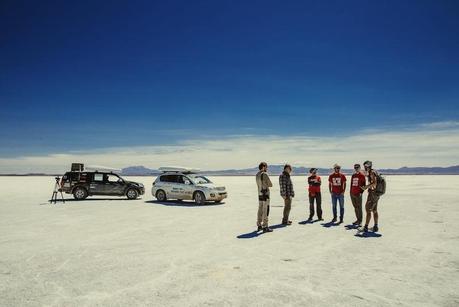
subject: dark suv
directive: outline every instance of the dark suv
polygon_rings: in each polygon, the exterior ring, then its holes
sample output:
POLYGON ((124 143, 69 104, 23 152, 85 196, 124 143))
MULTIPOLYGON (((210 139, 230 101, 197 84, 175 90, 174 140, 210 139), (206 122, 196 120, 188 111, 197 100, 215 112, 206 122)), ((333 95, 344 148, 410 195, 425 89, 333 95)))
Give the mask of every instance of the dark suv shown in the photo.
POLYGON ((83 200, 89 196, 96 195, 125 196, 129 199, 136 199, 139 195, 143 195, 145 191, 143 184, 124 180, 123 178, 116 174, 111 172, 106 172, 70 171, 63 176, 60 182, 60 191, 70 194, 73 194, 74 198, 78 200, 83 200))

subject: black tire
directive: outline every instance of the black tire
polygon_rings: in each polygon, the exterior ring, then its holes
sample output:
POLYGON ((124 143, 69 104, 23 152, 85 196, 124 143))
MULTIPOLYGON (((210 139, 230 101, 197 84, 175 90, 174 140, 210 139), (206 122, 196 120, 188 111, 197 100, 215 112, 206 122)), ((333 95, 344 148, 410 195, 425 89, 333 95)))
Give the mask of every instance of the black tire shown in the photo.
POLYGON ((201 205, 205 204, 206 201, 204 193, 200 191, 196 191, 194 194, 193 198, 196 204, 201 205))
POLYGON ((218 204, 222 203, 222 200, 219 200, 215 201, 216 204, 218 204))
POLYGON ((76 187, 73 192, 73 195, 76 200, 83 200, 87 198, 88 196, 88 191, 83 187, 76 187))
POLYGON ((167 198, 166 194, 164 190, 158 190, 155 195, 155 197, 156 197, 158 201, 166 201, 167 199, 167 198))
POLYGON ((130 200, 134 200, 138 198, 139 194, 139 193, 136 189, 132 188, 129 188, 126 193, 127 198, 130 200))

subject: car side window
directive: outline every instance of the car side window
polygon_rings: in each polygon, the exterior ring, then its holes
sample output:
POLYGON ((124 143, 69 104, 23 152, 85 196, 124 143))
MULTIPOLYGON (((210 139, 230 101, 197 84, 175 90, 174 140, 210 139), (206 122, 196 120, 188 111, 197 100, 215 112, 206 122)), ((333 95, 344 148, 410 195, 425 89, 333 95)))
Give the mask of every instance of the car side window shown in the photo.
POLYGON ((176 178, 176 182, 182 184, 184 184, 185 183, 184 178, 183 176, 179 175, 177 175, 176 178))
POLYGON ((160 177, 160 181, 163 182, 175 182, 175 181, 172 175, 164 175, 160 177))
POLYGON ((118 182, 120 178, 118 176, 111 174, 108 175, 108 180, 106 180, 110 183, 116 183, 118 182))
POLYGON ((97 173, 95 173, 94 176, 94 181, 99 182, 103 182, 104 177, 103 174, 97 173))

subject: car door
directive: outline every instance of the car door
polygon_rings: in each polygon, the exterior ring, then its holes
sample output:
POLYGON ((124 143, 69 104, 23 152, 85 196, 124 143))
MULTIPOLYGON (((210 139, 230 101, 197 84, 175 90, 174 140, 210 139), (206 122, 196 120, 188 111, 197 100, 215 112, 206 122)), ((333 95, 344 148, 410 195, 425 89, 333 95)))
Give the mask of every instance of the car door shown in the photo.
POLYGON ((167 197, 170 198, 172 197, 171 191, 172 189, 172 185, 173 185, 175 181, 175 177, 172 176, 174 175, 161 175, 160 178, 160 180, 157 186, 158 191, 160 189, 165 191, 167 197))
POLYGON ((124 194, 124 191, 126 187, 126 185, 123 179, 121 179, 118 175, 114 174, 107 174, 105 180, 104 179, 105 184, 104 193, 107 195, 120 195, 124 194))
POLYGON ((193 193, 195 189, 195 187, 193 181, 189 178, 185 176, 183 176, 183 180, 184 184, 183 189, 183 198, 181 199, 186 199, 190 200, 193 199, 193 193))
POLYGON ((89 187, 89 194, 94 195, 103 195, 105 190, 104 174, 102 173, 93 173, 89 187))
POLYGON ((175 175, 171 175, 170 174, 172 183, 171 182, 170 198, 177 199, 183 199, 183 195, 184 187, 183 179, 181 175, 177 175, 173 174, 175 175))

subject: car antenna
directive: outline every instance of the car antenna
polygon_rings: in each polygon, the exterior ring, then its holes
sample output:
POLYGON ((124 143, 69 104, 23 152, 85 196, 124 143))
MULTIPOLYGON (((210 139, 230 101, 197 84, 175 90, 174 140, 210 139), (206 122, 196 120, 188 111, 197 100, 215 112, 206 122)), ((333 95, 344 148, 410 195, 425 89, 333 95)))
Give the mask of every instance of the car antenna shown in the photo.
POLYGON ((60 183, 59 185, 60 179, 60 178, 61 177, 57 176, 55 178, 55 183, 52 196, 50 202, 51 203, 57 204, 58 196, 59 191, 60 193, 62 202, 65 203, 65 200, 63 194, 62 189, 60 189, 60 183))

